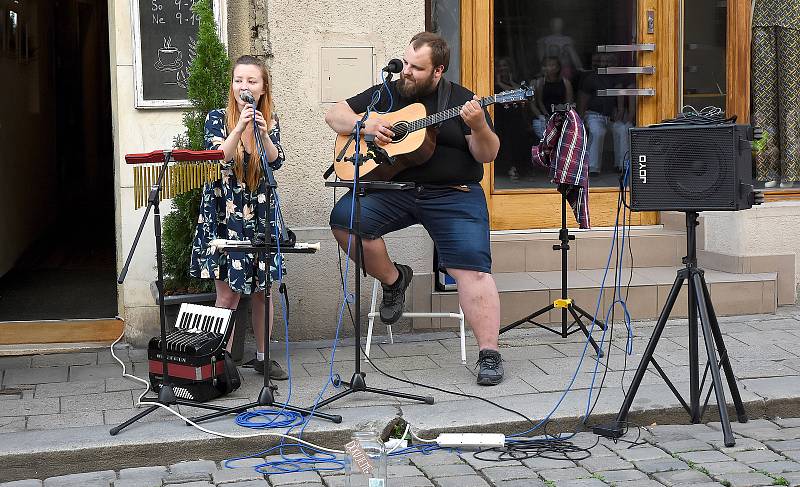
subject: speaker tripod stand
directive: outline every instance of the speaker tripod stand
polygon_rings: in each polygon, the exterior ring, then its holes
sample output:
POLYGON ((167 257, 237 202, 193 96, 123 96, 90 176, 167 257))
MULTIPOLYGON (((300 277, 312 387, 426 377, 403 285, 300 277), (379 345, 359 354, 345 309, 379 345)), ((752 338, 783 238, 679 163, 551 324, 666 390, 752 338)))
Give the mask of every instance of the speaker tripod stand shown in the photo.
POLYGON ((734 446, 735 442, 730 423, 720 370, 720 364, 724 370, 739 422, 744 424, 748 420, 735 379, 706 283, 703 270, 698 267, 696 253, 696 228, 698 224, 698 212, 686 211, 687 237, 687 255, 683 260, 685 267, 679 270, 671 290, 617 417, 615 423, 596 426, 593 431, 604 436, 617 437, 622 436, 629 411, 649 363, 654 366, 691 418, 692 423, 698 424, 706 411, 712 390, 715 394, 726 447, 734 446), (653 356, 659 340, 684 282, 688 283, 688 310, 690 393, 689 405, 684 399, 653 356), (702 381, 699 376, 698 317, 702 327, 707 359, 702 381), (701 409, 700 396, 709 370, 713 379, 701 409))

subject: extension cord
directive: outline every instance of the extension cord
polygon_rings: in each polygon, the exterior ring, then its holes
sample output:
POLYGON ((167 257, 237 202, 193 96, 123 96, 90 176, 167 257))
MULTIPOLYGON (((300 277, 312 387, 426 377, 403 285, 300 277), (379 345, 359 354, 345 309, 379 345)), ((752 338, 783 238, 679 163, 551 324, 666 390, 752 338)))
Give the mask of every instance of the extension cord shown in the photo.
POLYGON ((404 439, 395 438, 391 438, 385 442, 385 446, 388 450, 393 451, 400 448, 406 448, 408 445, 408 441, 404 439))
POLYGON ((505 435, 498 433, 441 433, 435 441, 440 447, 447 448, 456 448, 466 450, 473 449, 500 448, 505 445, 505 435))

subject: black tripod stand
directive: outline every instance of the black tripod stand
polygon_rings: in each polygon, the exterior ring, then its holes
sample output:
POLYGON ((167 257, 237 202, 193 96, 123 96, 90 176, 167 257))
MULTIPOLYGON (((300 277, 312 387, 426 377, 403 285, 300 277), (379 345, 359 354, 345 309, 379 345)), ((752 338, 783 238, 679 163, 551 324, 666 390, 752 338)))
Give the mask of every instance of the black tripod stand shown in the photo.
POLYGON ((679 270, 666 302, 657 322, 654 330, 614 424, 596 426, 594 432, 605 436, 618 437, 622 435, 629 411, 649 363, 652 363, 691 418, 692 423, 699 423, 707 408, 712 388, 715 393, 724 437, 724 444, 729 447, 734 445, 735 441, 731 428, 719 365, 722 365, 733 400, 739 422, 745 424, 748 420, 730 363, 702 270, 697 266, 696 247, 696 232, 698 213, 690 210, 686 214, 687 236, 687 255, 683 260, 685 267, 679 270), (690 404, 687 404, 653 356, 657 345, 684 281, 688 282, 688 303, 690 390, 690 404), (707 361, 701 383, 699 376, 698 329, 698 312, 707 354, 707 361), (710 369, 712 382, 706 396, 704 404, 700 408, 700 395, 710 369), (715 345, 719 355, 719 364, 715 349, 715 345))
MULTIPOLYGON (((272 259, 273 254, 269 236, 264 244, 244 245, 234 245, 227 247, 218 247, 219 250, 246 252, 259 252, 266 263, 264 326, 264 383, 256 401, 235 407, 219 408, 216 412, 193 418, 192 421, 197 423, 230 414, 238 414, 251 408, 260 407, 272 407, 300 413, 304 416, 310 415, 331 421, 335 423, 341 423, 342 419, 341 415, 333 415, 291 405, 287 403, 277 403, 274 399, 274 392, 277 388, 271 381, 269 372, 271 363, 269 344, 269 312, 268 308, 271 298, 271 279, 269 265, 272 259)), ((313 253, 316 249, 306 248, 281 247, 281 253, 313 253)), ((268 189, 267 201, 270 201, 270 190, 268 189)))
MULTIPOLYGON (((365 195, 367 189, 380 190, 409 190, 415 186, 411 183, 387 182, 375 181, 363 182, 359 180, 360 165, 367 159, 360 154, 360 135, 366 119, 377 101, 375 100, 362 118, 356 122, 353 132, 337 158, 337 162, 343 159, 354 164, 354 175, 353 182, 336 181, 324 183, 329 187, 338 187, 353 188, 355 204, 352 227, 350 232, 355 241, 354 257, 355 269, 354 327, 355 339, 354 362, 354 372, 349 382, 341 382, 347 389, 318 403, 318 407, 324 406, 356 392, 367 392, 414 400, 430 404, 434 404, 434 398, 430 396, 421 396, 374 388, 366 385, 366 373, 361 371, 361 326, 361 272, 366 277, 366 270, 363 264, 363 252, 360 228, 360 198, 365 195), (355 140, 355 151, 352 157, 345 158, 344 154, 348 147, 355 140)), ((366 135, 364 139, 370 149, 368 155, 380 163, 392 163, 392 159, 378 146, 374 142, 374 136, 366 135)))
POLYGON ((567 225, 567 209, 566 196, 562 192, 561 207, 561 218, 562 224, 559 234, 560 245, 553 245, 553 250, 561 251, 561 298, 556 300, 551 304, 523 318, 501 328, 499 333, 501 334, 524 323, 529 323, 559 335, 564 338, 578 331, 582 331, 587 337, 599 358, 603 356, 603 352, 591 335, 581 318, 585 318, 591 323, 597 323, 600 328, 605 330, 606 326, 603 322, 595 318, 576 304, 573 299, 568 297, 568 273, 567 275, 569 242, 576 237, 570 234, 567 225), (561 329, 555 329, 536 321, 536 318, 556 308, 561 309, 561 329), (568 324, 568 316, 572 316, 573 322, 568 324), (571 330, 572 325, 579 326, 571 330))
POLYGON ((117 280, 118 284, 122 284, 126 276, 134 253, 151 209, 153 209, 157 268, 157 281, 160 327, 161 341, 162 382, 159 390, 157 399, 147 399, 140 402, 153 405, 118 426, 111 428, 110 434, 115 435, 128 426, 161 407, 175 404, 220 411, 223 407, 177 398, 170 380, 167 359, 166 318, 164 300, 163 264, 161 238, 161 223, 159 203, 163 178, 169 163, 173 161, 189 161, 220 160, 224 157, 222 151, 194 151, 180 150, 166 151, 156 151, 146 154, 132 154, 126 155, 126 162, 131 163, 163 162, 155 184, 151 188, 148 198, 148 204, 129 252, 127 259, 117 280))

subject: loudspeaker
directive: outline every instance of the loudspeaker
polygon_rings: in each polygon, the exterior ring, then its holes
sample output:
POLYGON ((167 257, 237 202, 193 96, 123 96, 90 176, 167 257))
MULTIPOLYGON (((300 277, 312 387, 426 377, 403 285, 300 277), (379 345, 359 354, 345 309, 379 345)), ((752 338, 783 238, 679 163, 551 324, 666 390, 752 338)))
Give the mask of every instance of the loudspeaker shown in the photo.
POLYGON ((631 193, 631 208, 635 211, 705 211, 709 210, 736 211, 749 208, 753 205, 752 127, 743 125, 725 124, 707 125, 665 125, 630 129, 631 153, 630 187, 631 193))

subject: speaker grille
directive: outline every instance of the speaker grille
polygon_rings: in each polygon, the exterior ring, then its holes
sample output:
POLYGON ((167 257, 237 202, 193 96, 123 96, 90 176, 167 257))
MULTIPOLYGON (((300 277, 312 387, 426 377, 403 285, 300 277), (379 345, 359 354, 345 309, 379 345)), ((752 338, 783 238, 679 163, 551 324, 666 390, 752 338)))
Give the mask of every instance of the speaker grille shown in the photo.
POLYGON ((631 180, 632 208, 639 211, 668 210, 697 211, 708 210, 737 210, 738 184, 736 171, 738 152, 736 125, 716 125, 712 126, 674 126, 631 129, 631 180))

